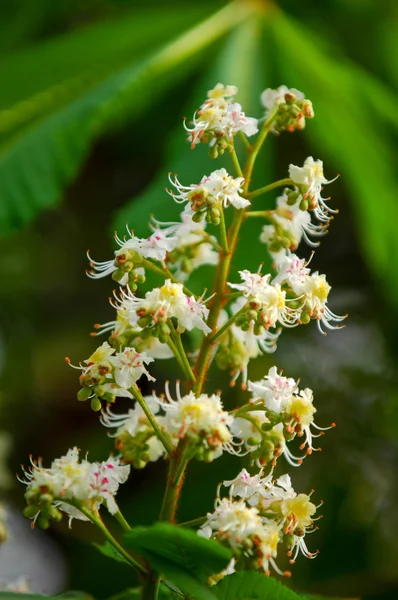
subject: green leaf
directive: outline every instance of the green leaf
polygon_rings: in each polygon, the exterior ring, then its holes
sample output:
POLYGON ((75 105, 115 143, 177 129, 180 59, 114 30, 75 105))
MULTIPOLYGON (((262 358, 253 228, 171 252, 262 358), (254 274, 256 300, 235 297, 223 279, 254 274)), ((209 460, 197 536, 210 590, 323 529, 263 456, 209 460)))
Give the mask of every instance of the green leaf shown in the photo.
MULTIPOLYGON (((396 181, 393 160, 394 152, 390 141, 373 110, 369 108, 370 96, 365 101, 357 86, 357 72, 344 64, 322 53, 312 41, 312 34, 301 25, 280 14, 275 16, 272 29, 276 44, 275 54, 278 58, 281 78, 286 84, 301 89, 314 103, 315 119, 309 123, 305 131, 319 156, 332 158, 336 169, 342 176, 342 184, 347 187, 354 204, 355 224, 358 229, 363 252, 373 270, 375 278, 384 286, 389 298, 398 301, 398 275, 390 269, 398 259, 398 247, 396 243, 396 228, 394 216, 396 212, 396 181)), ((326 177, 333 176, 332 166, 325 164, 326 177)), ((380 85, 373 91, 380 96, 380 85)), ((363 86, 364 77, 358 79, 363 86)))
POLYGON ((17 593, 5 591, 0 591, 0 600, 93 600, 92 596, 89 595, 84 592, 72 591, 56 596, 52 596, 33 594, 17 593))
POLYGON ((124 535, 124 544, 128 549, 144 556, 154 570, 176 584, 184 592, 200 600, 214 600, 214 596, 205 585, 210 576, 221 571, 226 567, 232 556, 231 552, 216 542, 199 537, 195 532, 166 523, 158 523, 150 527, 136 527, 124 535))
POLYGON ((212 590, 219 600, 304 600, 303 596, 297 594, 271 577, 265 577, 262 573, 251 571, 241 571, 233 574, 222 579, 212 590))
MULTIPOLYGON (((141 600, 142 596, 142 588, 129 588, 107 599, 108 600, 141 600)), ((161 585, 159 589, 158 600, 182 600, 182 595, 179 593, 175 593, 170 590, 163 585, 161 585)))
POLYGON ((140 113, 177 79, 194 67, 196 59, 204 49, 251 14, 253 9, 240 3, 232 3, 157 51, 154 55, 136 65, 124 68, 67 106, 55 112, 3 147, 0 153, 0 234, 12 230, 31 219, 38 211, 55 203, 66 185, 75 177, 94 140, 105 131, 140 113))
POLYGON ((137 527, 124 534, 123 538, 127 548, 140 554, 149 553, 153 556, 157 556, 161 559, 165 559, 177 567, 188 571, 200 581, 206 582, 209 576, 219 572, 225 568, 232 557, 231 552, 216 542, 202 538, 196 532, 166 523, 158 523, 149 527, 137 527))
POLYGON ((107 541, 106 541, 102 544, 98 544, 96 543, 92 544, 98 549, 101 554, 118 562, 129 564, 123 557, 122 555, 118 553, 116 549, 107 541))
POLYGON ((157 19, 153 19, 153 10, 125 12, 119 17, 82 28, 26 49, 10 56, 0 62, 0 133, 8 132, 35 117, 70 101, 108 76, 123 65, 138 61, 147 51, 148 46, 153 51, 174 36, 176 30, 183 30, 209 12, 209 7, 184 11, 169 7, 157 9, 157 19))

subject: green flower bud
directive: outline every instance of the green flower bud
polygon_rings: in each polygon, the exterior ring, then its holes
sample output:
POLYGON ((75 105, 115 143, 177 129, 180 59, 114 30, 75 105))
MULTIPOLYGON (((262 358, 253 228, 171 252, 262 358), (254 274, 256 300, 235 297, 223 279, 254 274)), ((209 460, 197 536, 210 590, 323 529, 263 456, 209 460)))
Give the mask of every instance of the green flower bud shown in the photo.
POLYGON ((48 529, 50 525, 49 520, 48 518, 40 516, 37 521, 38 526, 39 528, 44 530, 48 529))
POLYGON ((39 510, 38 505, 36 504, 33 504, 26 506, 23 511, 23 514, 25 518, 34 518, 38 512, 39 510))
POLYGON ((152 315, 147 315, 143 317, 140 317, 138 320, 138 325, 143 328, 144 328, 150 325, 152 321, 152 315))
POLYGON ((270 422, 272 423, 264 423, 261 425, 261 429, 266 432, 270 431, 274 426, 274 423, 270 422))
POLYGON ((302 312, 300 316, 300 322, 305 325, 309 323, 311 319, 310 315, 306 312, 302 312))
POLYGON ((210 147, 208 152, 209 158, 213 159, 217 158, 219 153, 217 148, 214 144, 214 146, 210 147))
POLYGON ((50 508, 49 515, 51 519, 57 522, 60 522, 62 519, 62 514, 56 507, 52 506, 50 508))
POLYGON ((117 282, 120 282, 125 275, 125 274, 120 268, 118 269, 112 273, 112 279, 117 282))
POLYGON ((53 502, 54 498, 52 494, 46 493, 44 493, 40 495, 40 503, 43 504, 50 504, 53 502))
POLYGON ((305 211, 307 211, 309 207, 309 203, 308 200, 303 198, 300 202, 299 206, 300 210, 305 211))
POLYGON ((264 327, 261 325, 257 323, 254 326, 253 331, 254 335, 256 335, 258 336, 263 334, 264 332, 264 327))
POLYGON ((204 219, 205 213, 203 212, 197 212, 192 216, 192 220, 196 223, 198 223, 204 219))
POLYGON ((91 400, 91 409, 95 412, 97 412, 101 410, 102 406, 100 399, 99 400, 98 396, 94 396, 91 400))
POLYGON ((86 401, 89 397, 91 395, 92 391, 91 389, 87 387, 84 387, 80 389, 77 394, 77 399, 80 401, 86 401))

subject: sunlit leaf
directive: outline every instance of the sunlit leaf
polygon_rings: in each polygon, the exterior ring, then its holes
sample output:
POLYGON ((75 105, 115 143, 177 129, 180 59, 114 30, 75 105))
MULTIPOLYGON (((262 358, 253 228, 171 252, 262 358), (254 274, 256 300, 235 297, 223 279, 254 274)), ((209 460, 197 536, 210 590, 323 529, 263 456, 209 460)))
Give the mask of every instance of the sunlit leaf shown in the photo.
POLYGON ((157 99, 162 92, 195 65, 195 58, 200 58, 200 52, 250 14, 253 9, 244 5, 232 3, 162 48, 149 58, 134 66, 124 68, 69 105, 37 123, 13 143, 8 143, 0 153, 0 233, 14 229, 30 219, 41 209, 55 203, 65 187, 75 176, 93 141, 103 132, 126 119, 135 117, 157 99))
POLYGON ((304 597, 294 592, 271 577, 265 577, 262 573, 247 571, 235 573, 221 580, 212 590, 219 600, 304 600, 304 597))
POLYGON ((175 32, 183 30, 209 12, 208 7, 183 11, 167 7, 156 11, 148 10, 132 13, 128 12, 117 18, 88 26, 33 46, 5 58, 0 63, 0 135, 10 131, 37 116, 69 102, 126 64, 137 62, 150 48, 152 52, 171 38, 175 37, 175 32))

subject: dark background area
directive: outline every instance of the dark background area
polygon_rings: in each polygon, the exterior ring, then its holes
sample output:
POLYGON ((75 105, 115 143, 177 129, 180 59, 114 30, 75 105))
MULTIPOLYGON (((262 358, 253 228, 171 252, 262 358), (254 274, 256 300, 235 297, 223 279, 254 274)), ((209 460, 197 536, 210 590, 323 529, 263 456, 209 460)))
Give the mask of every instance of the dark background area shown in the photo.
MULTIPOLYGON (((92 282, 85 276, 87 247, 99 261, 112 255, 112 230, 127 219, 138 231, 155 205, 159 218, 177 210, 163 190, 170 168, 186 182, 221 165, 208 160, 200 147, 191 153, 180 124, 184 115, 190 116, 222 73, 240 87, 246 113, 261 117, 260 90, 284 84, 301 89, 314 102, 315 120, 308 123, 306 132, 271 139, 259 160, 258 177, 264 183, 285 176, 289 162, 300 165, 308 155, 323 159, 326 177, 342 176, 327 189, 340 212, 312 261, 312 269, 326 273, 332 288, 329 305, 337 314, 350 313, 346 329, 321 337, 315 325, 283 333, 276 355, 255 360, 250 367, 250 379, 260 378, 273 363, 314 390, 318 424, 338 423, 322 440, 322 452, 313 454, 299 470, 290 471, 297 491, 315 491, 325 503, 320 529, 308 542, 322 551, 316 561, 297 560, 290 585, 303 592, 348 598, 381 599, 398 597, 397 510, 398 405, 397 382, 397 309, 396 228, 397 218, 394 155, 397 128, 396 111, 398 8, 394 1, 338 0, 296 2, 285 0, 277 4, 296 32, 297 39, 265 13, 254 19, 262 22, 253 72, 258 74, 250 94, 239 85, 242 67, 234 62, 235 34, 226 32, 166 86, 141 93, 157 96, 142 107, 139 117, 126 111, 94 139, 76 171, 53 200, 6 226, 0 241, 0 365, 1 371, 0 428, 13 436, 9 467, 15 472, 30 453, 49 461, 75 445, 90 450, 91 459, 103 459, 113 447, 94 413, 76 399, 78 380, 62 359, 68 354, 75 363, 89 356, 96 344, 89 334, 93 323, 109 321, 113 311, 106 301, 114 286, 110 278, 92 282), (377 171, 370 152, 378 152, 385 171, 377 171), (298 67, 289 57, 292 50, 300 55, 298 67), (368 76, 366 92, 358 73, 368 76), (362 124, 363 140, 353 136, 362 124), (339 67, 316 76, 333 63, 339 67), (286 47, 279 41, 287 35, 286 47)), ((0 4, 0 134, 0 174, 6 171, 11 187, 0 189, 0 206, 14 203, 11 184, 20 185, 17 168, 13 179, 8 149, 42 124, 136 58, 135 47, 130 54, 126 24, 126 44, 105 61, 100 35, 89 40, 93 58, 71 51, 61 99, 39 107, 35 115, 10 125, 11 114, 20 114, 20 103, 47 88, 53 90, 57 57, 46 45, 100 26, 118 31, 115 22, 131 19, 132 41, 138 35, 133 19, 143 19, 149 35, 142 34, 142 57, 194 26, 226 3, 170 2, 171 24, 150 43, 150 33, 166 10, 163 3, 122 0, 21 1, 0 4), (87 60, 84 85, 68 87, 82 61, 87 60)), ((68 589, 84 589, 100 600, 134 584, 129 568, 106 560, 89 542, 97 536, 86 523, 75 523, 69 531, 66 521, 46 532, 62 548, 69 573, 68 589)), ((236 459, 226 456, 209 465, 191 464, 179 511, 181 521, 200 516, 212 507, 217 483, 237 473, 236 459)), ((157 518, 165 477, 164 462, 134 473, 120 492, 120 505, 132 524, 151 523, 157 518)), ((242 238, 239 266, 256 264, 263 247, 254 248, 249 234, 242 238)), ((171 361, 155 364, 158 390, 170 375, 171 361)), ((16 484, 5 496, 14 507, 23 508, 23 488, 16 484)), ((24 155, 27 166, 35 164, 44 135, 24 155)), ((200 291, 211 271, 202 269, 192 284, 200 291)), ((237 388, 224 397, 228 408, 239 402, 241 393, 237 388)), ((298 254, 309 257, 310 250, 301 245, 298 254)), ((141 101, 136 95, 127 100, 132 105, 141 101)), ((214 372, 211 380, 220 388, 220 380, 214 372)), ((227 376, 221 374, 224 390, 228 385, 227 376)), ((41 172, 35 189, 41 191, 41 172)), ((120 401, 120 412, 129 405, 120 401)))

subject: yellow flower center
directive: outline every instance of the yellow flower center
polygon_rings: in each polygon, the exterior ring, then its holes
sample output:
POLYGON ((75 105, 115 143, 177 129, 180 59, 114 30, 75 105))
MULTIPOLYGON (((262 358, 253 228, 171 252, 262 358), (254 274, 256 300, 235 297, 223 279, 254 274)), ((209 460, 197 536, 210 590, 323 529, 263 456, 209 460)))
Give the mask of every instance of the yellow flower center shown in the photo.
POLYGON ((313 404, 299 397, 292 397, 289 401, 287 409, 287 412, 295 418, 302 426, 306 426, 313 422, 313 416, 316 411, 316 409, 313 404))
POLYGON ((304 494, 298 494, 295 498, 291 498, 284 501, 282 507, 283 514, 296 522, 296 526, 303 529, 310 526, 312 522, 311 516, 316 512, 316 507, 310 500, 308 495, 304 494))

